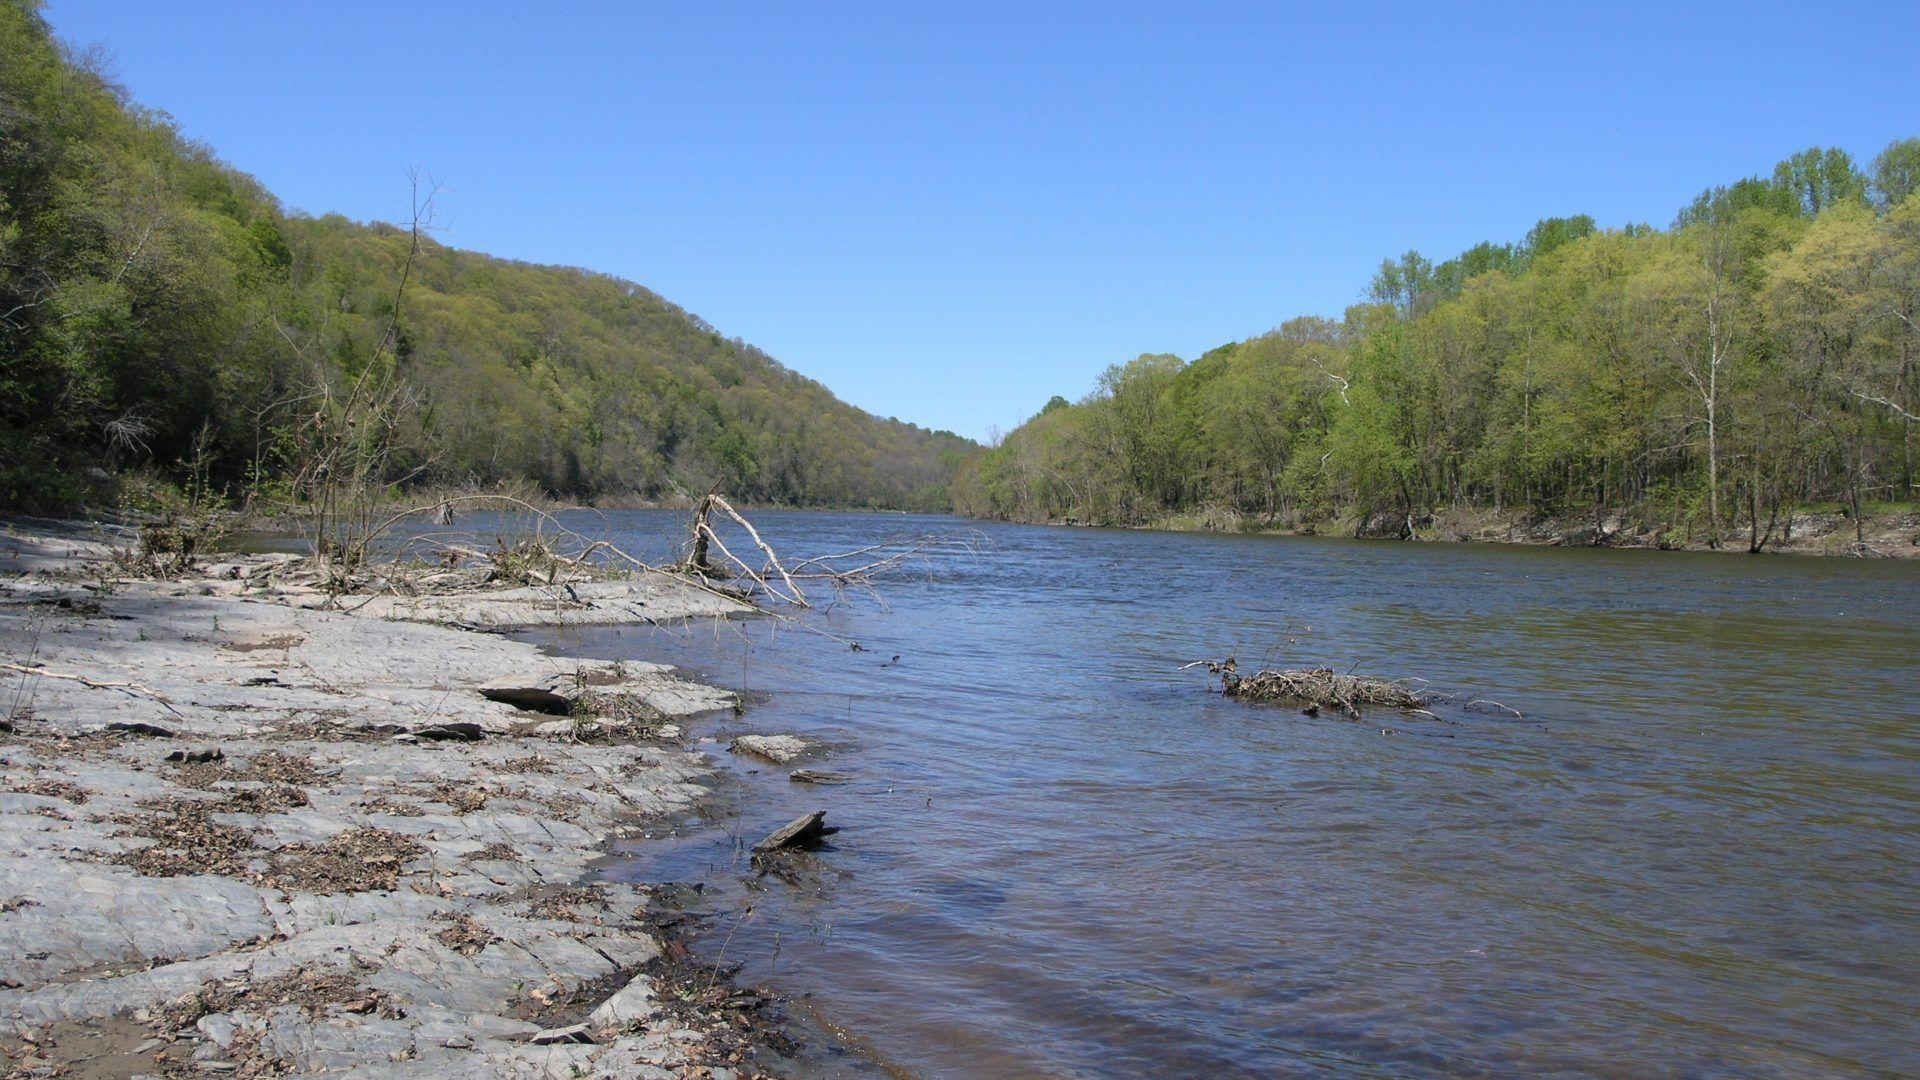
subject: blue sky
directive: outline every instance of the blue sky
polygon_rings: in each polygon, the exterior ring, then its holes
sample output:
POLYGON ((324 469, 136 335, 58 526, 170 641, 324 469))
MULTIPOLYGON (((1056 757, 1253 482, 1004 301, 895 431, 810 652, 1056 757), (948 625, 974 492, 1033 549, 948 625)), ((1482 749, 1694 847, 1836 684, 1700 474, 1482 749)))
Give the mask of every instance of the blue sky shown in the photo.
POLYGON ((1053 395, 1082 396, 1103 367, 1146 351, 1193 355, 1301 314, 1336 314, 1358 298, 1382 257, 1413 248, 1439 260, 1483 239, 1516 240, 1539 217, 1587 212, 1604 224, 1663 223, 1701 187, 1761 171, 1807 145, 1837 145, 1868 161, 1892 139, 1920 134, 1920 3, 1808 4, 1355 5, 426 3, 50 0, 46 15, 67 41, 105 44, 129 90, 300 210, 390 221, 406 217, 409 165, 442 179, 441 238, 452 245, 525 260, 583 266, 637 280, 871 411, 976 437, 1015 426, 1053 395))

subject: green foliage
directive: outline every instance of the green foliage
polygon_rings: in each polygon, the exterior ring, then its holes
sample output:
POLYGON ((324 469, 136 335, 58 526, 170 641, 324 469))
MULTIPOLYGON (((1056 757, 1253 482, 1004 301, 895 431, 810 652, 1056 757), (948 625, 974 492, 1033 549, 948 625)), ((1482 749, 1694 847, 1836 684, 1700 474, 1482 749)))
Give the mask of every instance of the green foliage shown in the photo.
POLYGON ((1774 182, 1757 178, 1742 179, 1731 185, 1714 187, 1705 191, 1677 216, 1676 226, 1681 228, 1717 219, 1727 219, 1752 211, 1763 211, 1781 216, 1797 216, 1800 212, 1800 204, 1792 191, 1774 182))
POLYGON ((1894 141, 1873 161, 1873 187, 1878 204, 1889 209, 1900 204, 1920 186, 1920 137, 1894 141))
POLYGON ((1522 249, 1527 260, 1544 256, 1561 247, 1590 235, 1598 229, 1594 219, 1586 214, 1565 218, 1548 218, 1540 220, 1528 233, 1522 249))
POLYGON ((1849 204, 1866 204, 1867 180, 1846 152, 1837 148, 1812 148, 1793 155, 1776 166, 1773 178, 1775 186, 1789 193, 1804 216, 1815 217, 1826 209, 1849 204))
POLYGON ((414 259, 408 229, 289 214, 260 185, 181 137, 164 116, 130 106, 123 91, 60 52, 35 4, 0 0, 0 502, 0 507, 56 507, 86 492, 69 478, 96 466, 175 468, 207 425, 211 481, 299 494, 298 468, 322 416, 315 403, 353 401, 352 387, 380 386, 396 405, 369 483, 420 482, 465 485, 529 479, 556 495, 677 497, 723 484, 737 500, 943 510, 953 459, 974 449, 968 440, 869 415, 634 283, 570 268, 531 266, 424 243, 414 259))
POLYGON ((1405 316, 1416 314, 1421 307, 1424 298, 1433 291, 1434 283, 1434 268, 1432 262, 1411 249, 1397 259, 1386 259, 1368 287, 1368 296, 1373 302, 1391 306, 1405 316))
POLYGON ((1382 506, 1405 514, 1421 499, 1420 450, 1424 443, 1419 402, 1428 375, 1404 325, 1390 325, 1365 338, 1351 364, 1349 383, 1333 413, 1324 444, 1325 467, 1330 488, 1366 517, 1382 506))
POLYGON ((1441 298, 1450 299, 1459 296, 1469 281, 1492 273, 1511 273, 1520 270, 1532 253, 1529 249, 1517 249, 1512 245, 1483 242, 1454 258, 1441 263, 1434 271, 1432 288, 1441 298))
POLYGON ((1875 202, 1844 152, 1812 150, 1784 161, 1776 176, 1707 189, 1666 232, 1641 226, 1602 231, 1586 216, 1543 219, 1520 245, 1482 244, 1436 266, 1414 251, 1384 263, 1368 289, 1373 303, 1350 308, 1343 320, 1295 319, 1272 333, 1212 350, 1191 363, 1159 355, 1109 369, 1088 399, 1049 407, 960 471, 955 499, 967 513, 1129 524, 1169 519, 1310 525, 1343 516, 1358 528, 1403 529, 1428 514, 1458 506, 1514 507, 1544 514, 1616 514, 1683 535, 1763 546, 1797 507, 1820 498, 1854 508, 1912 496, 1920 469, 1920 200, 1906 198, 1915 139, 1891 146, 1876 165, 1875 202))

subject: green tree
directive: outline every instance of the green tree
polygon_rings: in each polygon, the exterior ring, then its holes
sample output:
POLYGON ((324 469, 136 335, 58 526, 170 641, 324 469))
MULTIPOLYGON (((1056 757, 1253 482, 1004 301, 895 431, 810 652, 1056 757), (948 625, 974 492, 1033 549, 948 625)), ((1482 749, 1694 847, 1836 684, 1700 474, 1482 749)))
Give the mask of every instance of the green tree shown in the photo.
POLYGON ((1397 259, 1384 260, 1369 286, 1367 295, 1373 302, 1389 305, 1405 317, 1411 317, 1423 309, 1424 303, 1434 286, 1434 268, 1432 263, 1416 251, 1410 250, 1397 259))
POLYGON ((1540 220, 1529 231, 1522 246, 1523 257, 1528 260, 1545 256, 1562 247, 1590 235, 1596 231, 1596 223, 1592 217, 1584 214, 1567 217, 1551 217, 1540 220))
POLYGON ((1325 444, 1327 474, 1333 487, 1357 506, 1362 528, 1378 510, 1387 509, 1410 519, 1423 506, 1419 451, 1422 441, 1421 398, 1427 372, 1408 328, 1396 322, 1375 328, 1362 342, 1353 360, 1347 386, 1338 394, 1325 444))
POLYGON ((1865 340, 1878 314, 1870 297, 1879 244, 1872 218, 1861 208, 1824 215, 1797 246, 1770 259, 1765 296, 1779 334, 1793 352, 1797 378, 1808 390, 1802 406, 1802 422, 1823 432, 1838 453, 1838 476, 1857 524, 1873 461, 1874 415, 1861 410, 1857 399, 1861 373, 1874 367, 1871 345, 1865 340))
POLYGON ((1920 138, 1895 140, 1876 157, 1873 163, 1873 189, 1877 203, 1885 210, 1901 205, 1913 191, 1920 187, 1920 138))
POLYGON ((1793 155, 1776 166, 1773 178, 1775 186, 1790 194, 1805 217, 1814 217, 1830 207, 1866 203, 1867 180, 1846 151, 1836 148, 1811 148, 1793 155))

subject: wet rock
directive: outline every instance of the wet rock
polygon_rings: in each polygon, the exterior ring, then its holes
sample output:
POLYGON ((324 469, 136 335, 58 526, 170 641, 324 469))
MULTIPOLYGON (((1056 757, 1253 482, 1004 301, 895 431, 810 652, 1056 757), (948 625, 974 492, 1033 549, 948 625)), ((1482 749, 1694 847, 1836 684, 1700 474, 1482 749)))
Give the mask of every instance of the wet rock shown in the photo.
POLYGON ((812 745, 792 735, 743 735, 734 739, 728 749, 734 752, 750 754, 780 764, 786 764, 799 758, 812 749, 812 745))
POLYGON ((837 827, 829 827, 824 824, 825 810, 816 810, 797 818, 771 833, 753 846, 752 851, 758 855, 789 849, 806 847, 838 831, 837 827))

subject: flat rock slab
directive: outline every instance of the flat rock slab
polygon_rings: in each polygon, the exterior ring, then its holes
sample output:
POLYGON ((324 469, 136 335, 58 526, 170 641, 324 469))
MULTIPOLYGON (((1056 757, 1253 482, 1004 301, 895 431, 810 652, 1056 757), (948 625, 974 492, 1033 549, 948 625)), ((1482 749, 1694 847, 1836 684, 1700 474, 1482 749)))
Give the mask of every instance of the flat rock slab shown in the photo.
POLYGON ((397 725, 407 728, 464 723, 499 732, 527 721, 526 714, 507 703, 488 700, 483 688, 597 686, 606 694, 630 694, 664 717, 687 716, 733 704, 732 694, 676 677, 666 666, 637 663, 616 665, 546 655, 533 645, 446 628, 218 596, 178 595, 169 583, 124 583, 83 609, 51 609, 12 583, 0 583, 0 642, 12 656, 31 657, 30 672, 0 671, 0 690, 19 688, 37 721, 69 735, 111 724, 148 725, 186 738, 243 735, 295 719, 346 726, 397 725))
MULTIPOLYGON (((71 538, 15 535, 0 546, 33 572, 0 582, 0 697, 14 704, 13 731, 0 733, 0 1054, 34 1055, 80 1074, 330 1072, 366 1077, 680 1075, 709 1066, 707 1035, 652 1009, 656 987, 642 971, 661 951, 645 916, 646 889, 591 878, 606 840, 701 798, 711 762, 658 739, 672 724, 626 725, 619 740, 544 739, 534 732, 543 717, 481 693, 484 687, 528 687, 659 721, 732 705, 734 696, 649 664, 613 665, 546 655, 532 645, 414 621, 387 602, 347 612, 244 597, 250 563, 215 584, 62 579, 96 551, 71 538), (90 1034, 107 1022, 129 1026, 125 1048, 90 1034)), ((645 589, 581 590, 583 600, 690 614, 737 612, 737 604, 665 582, 645 589)), ((549 593, 526 589, 494 610, 485 594, 461 596, 445 621, 520 626, 549 593)))
POLYGON ((108 563, 116 543, 132 542, 126 531, 116 527, 33 519, 13 519, 0 525, 0 573, 13 574, 42 573, 80 573, 108 563))
POLYGON ((341 597, 336 601, 321 594, 292 595, 287 601, 305 607, 337 606, 373 619, 393 619, 474 628, 611 625, 668 622, 705 617, 739 617, 755 610, 737 599, 706 591, 666 574, 645 574, 630 581, 582 582, 567 586, 556 585, 408 597, 386 595, 341 597))

